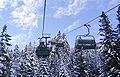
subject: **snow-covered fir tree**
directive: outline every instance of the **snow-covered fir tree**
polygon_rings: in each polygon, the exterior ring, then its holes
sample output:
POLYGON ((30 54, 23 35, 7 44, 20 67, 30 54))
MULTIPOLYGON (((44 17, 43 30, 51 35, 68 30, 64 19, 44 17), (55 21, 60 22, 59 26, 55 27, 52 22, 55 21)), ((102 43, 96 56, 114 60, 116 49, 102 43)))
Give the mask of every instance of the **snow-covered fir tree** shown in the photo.
POLYGON ((119 49, 120 44, 120 40, 119 42, 120 36, 120 5, 117 12, 117 19, 119 23, 117 26, 117 31, 116 42, 118 46, 119 49))
POLYGON ((12 55, 11 62, 11 67, 10 72, 11 70, 11 76, 17 76, 18 72, 19 70, 20 72, 20 66, 19 68, 20 60, 20 51, 18 45, 15 45, 15 49, 14 50, 11 54, 12 55))
POLYGON ((85 67, 84 68, 86 73, 88 77, 96 77, 94 76, 98 77, 99 75, 99 70, 98 63, 99 65, 98 53, 97 49, 91 49, 89 50, 82 50, 83 57, 81 58, 83 58, 83 62, 85 67))
POLYGON ((64 46, 58 47, 60 46, 57 47, 55 43, 52 47, 54 47, 54 49, 50 52, 52 52, 50 57, 51 65, 51 72, 53 75, 53 77, 70 77, 71 72, 68 66, 71 60, 70 61, 69 52, 70 48, 66 38, 64 34, 62 36, 60 32, 60 30, 57 35, 57 36, 54 37, 53 41, 56 42, 60 42, 64 44, 64 46))
POLYGON ((119 67, 120 69, 119 64, 119 59, 117 59, 117 56, 120 54, 117 54, 118 50, 116 50, 117 46, 115 42, 116 36, 115 31, 111 28, 110 21, 109 21, 107 16, 106 16, 104 12, 102 12, 101 18, 100 23, 101 21, 100 29, 99 29, 101 33, 100 35, 104 37, 105 38, 101 39, 102 41, 103 47, 102 45, 101 52, 102 56, 101 54, 101 60, 102 62, 100 71, 101 75, 99 76, 109 77, 107 76, 112 77, 117 77, 119 74, 119 70, 120 72, 119 67))
POLYGON ((38 67, 39 67, 38 64, 39 66, 37 55, 36 57, 35 48, 31 45, 31 41, 28 46, 26 45, 24 50, 21 52, 20 65, 20 75, 25 76, 32 76, 30 77, 34 76, 33 77, 37 75, 37 71, 39 70, 38 67))
POLYGON ((0 36, 1 37, 0 44, 0 76, 3 77, 10 77, 10 70, 7 69, 10 69, 11 65, 10 63, 11 59, 9 55, 10 50, 6 47, 11 46, 11 43, 10 45, 9 40, 12 40, 10 38, 11 36, 7 34, 7 26, 5 25, 4 24, 3 29, 0 36))
POLYGON ((87 75, 86 71, 85 70, 85 66, 86 68, 85 64, 86 64, 84 60, 83 59, 83 51, 80 49, 74 49, 74 50, 71 54, 71 61, 72 61, 69 67, 70 67, 71 71, 72 77, 86 77, 87 75))

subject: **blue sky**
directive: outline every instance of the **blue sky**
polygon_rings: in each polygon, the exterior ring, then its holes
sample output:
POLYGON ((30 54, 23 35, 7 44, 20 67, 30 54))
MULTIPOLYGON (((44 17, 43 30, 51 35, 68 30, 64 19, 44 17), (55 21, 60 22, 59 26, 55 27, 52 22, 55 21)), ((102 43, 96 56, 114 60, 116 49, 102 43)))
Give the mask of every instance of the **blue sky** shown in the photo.
MULTIPOLYGON (((18 44, 21 49, 23 49, 25 45, 29 43, 30 41, 32 42, 35 40, 37 44, 36 45, 38 44, 37 38, 41 36, 42 28, 42 20, 43 8, 43 4, 44 0, 0 0, 0 29, 2 32, 2 27, 5 23, 8 26, 7 31, 12 37, 12 41, 9 42, 11 42, 13 46, 12 47, 13 49, 15 44, 18 44)), ((112 7, 120 3, 120 1, 118 0, 47 0, 46 16, 45 29, 45 33, 50 33, 52 37, 56 35, 59 29, 61 32, 65 32, 65 33, 77 27, 82 25, 93 18, 101 14, 101 12, 107 10, 112 7)), ((67 37, 68 41, 72 48, 74 46, 75 40, 76 35, 81 34, 85 34, 87 31, 88 30, 84 27, 81 28, 67 35, 67 37)), ((93 34, 96 39, 96 41, 98 41, 100 37, 97 33, 99 28, 98 24, 99 25, 100 23, 98 22, 100 18, 91 23, 89 24, 93 27, 90 28, 90 33, 92 36, 93 34)), ((108 13, 107 14, 110 20, 113 27, 116 27, 118 22, 116 19, 116 14, 117 8, 108 13)))

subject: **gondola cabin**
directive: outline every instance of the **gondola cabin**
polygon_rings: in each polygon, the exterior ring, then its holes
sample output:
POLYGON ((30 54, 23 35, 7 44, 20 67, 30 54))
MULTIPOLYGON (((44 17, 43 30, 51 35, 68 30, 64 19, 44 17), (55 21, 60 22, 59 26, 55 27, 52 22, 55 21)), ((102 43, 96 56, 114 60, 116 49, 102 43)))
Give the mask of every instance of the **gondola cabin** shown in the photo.
POLYGON ((42 47, 38 46, 36 50, 36 55, 39 56, 49 56, 50 52, 50 51, 49 47, 42 47))
POLYGON ((64 43, 62 42, 57 42, 56 45, 56 47, 64 47, 64 43))
POLYGON ((43 37, 40 39, 40 44, 36 49, 36 55, 39 57, 46 57, 50 55, 50 47, 48 47, 49 43, 48 44, 47 39, 51 37, 43 37), (42 42, 42 39, 45 39, 45 42, 42 42))
POLYGON ((52 40, 51 45, 55 45, 57 47, 64 47, 64 42, 63 44, 62 40, 61 40, 57 42, 53 41, 52 40))
POLYGON ((82 35, 78 35, 76 38, 75 47, 77 49, 95 49, 96 48, 96 44, 95 39, 92 35, 86 36, 82 35), (88 38, 89 37, 89 39, 82 39, 81 37, 88 38), (90 39, 91 38, 92 36, 92 39, 90 39))

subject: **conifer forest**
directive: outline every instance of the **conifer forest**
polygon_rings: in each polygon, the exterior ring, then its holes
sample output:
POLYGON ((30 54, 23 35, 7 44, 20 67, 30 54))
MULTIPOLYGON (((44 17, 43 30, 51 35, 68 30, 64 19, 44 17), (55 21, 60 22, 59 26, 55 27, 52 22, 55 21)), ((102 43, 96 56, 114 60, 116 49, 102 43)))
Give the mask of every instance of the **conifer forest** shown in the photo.
MULTIPOLYGON (((12 35, 7 32, 8 26, 6 25, 3 26, 0 35, 0 77, 120 77, 120 3, 119 6, 114 7, 106 12, 103 11, 99 17, 97 17, 99 20, 99 31, 98 35, 102 37, 99 42, 96 42, 96 41, 94 37, 95 36, 89 35, 89 27, 93 25, 87 24, 82 25, 88 28, 88 34, 82 35, 77 35, 76 39, 75 40, 74 48, 71 49, 69 43, 67 39, 66 33, 61 33, 63 32, 58 31, 54 37, 49 37, 49 34, 44 34, 44 30, 43 29, 42 37, 38 38, 39 40, 39 45, 36 46, 36 41, 30 43, 23 48, 25 49, 20 49, 18 45, 13 46, 10 42, 12 39, 11 40, 12 35), (112 28, 111 23, 107 14, 110 10, 115 9, 113 8, 117 8, 116 12, 116 16, 115 18, 118 22, 116 26, 116 28, 112 28), (94 39, 84 39, 81 37, 91 37, 94 39), (10 45, 14 47, 14 49, 10 49, 10 45), (52 38, 52 40, 47 40, 50 38, 52 38)), ((45 6, 44 8, 44 17, 45 15, 45 6)), ((45 20, 43 16, 44 21, 42 22, 44 23, 45 20)))

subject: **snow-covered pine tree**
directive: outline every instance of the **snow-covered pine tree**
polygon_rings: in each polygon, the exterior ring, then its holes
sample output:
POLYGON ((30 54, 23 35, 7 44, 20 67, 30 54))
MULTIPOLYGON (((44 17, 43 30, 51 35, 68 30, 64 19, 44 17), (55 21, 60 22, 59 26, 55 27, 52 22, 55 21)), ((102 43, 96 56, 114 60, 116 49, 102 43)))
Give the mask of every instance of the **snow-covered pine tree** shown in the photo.
POLYGON ((71 71, 68 66, 71 60, 70 59, 69 52, 70 48, 66 38, 64 34, 62 36, 61 33, 62 32, 58 31, 57 35, 54 37, 52 41, 56 43, 62 41, 62 42, 64 45, 64 47, 60 47, 58 46, 57 48, 56 44, 54 44, 52 45, 52 49, 50 57, 50 62, 51 62, 50 66, 51 74, 53 77, 65 77, 63 76, 68 77, 69 77, 71 73, 71 71))
POLYGON ((98 67, 97 68, 98 62, 98 58, 97 60, 98 55, 95 53, 98 53, 96 49, 91 49, 89 50, 82 50, 82 55, 84 66, 85 71, 88 77, 96 77, 94 76, 98 77, 99 76, 98 67))
POLYGON ((9 50, 5 48, 8 46, 12 46, 11 45, 9 42, 9 40, 12 40, 10 38, 11 36, 7 34, 7 26, 5 25, 4 24, 3 29, 0 36, 1 37, 0 44, 0 76, 5 77, 9 77, 10 75, 10 70, 7 69, 10 69, 11 65, 10 67, 10 61, 11 61, 8 51, 9 50))
POLYGON ((116 34, 114 32, 116 31, 112 30, 110 23, 110 21, 108 19, 107 14, 106 16, 104 12, 102 12, 101 19, 100 18, 101 25, 99 25, 100 27, 100 29, 99 29, 101 33, 100 35, 104 37, 102 40, 101 38, 102 42, 103 45, 101 49, 102 57, 101 58, 102 64, 100 65, 102 65, 101 69, 102 67, 100 74, 101 72, 101 76, 108 77, 108 76, 113 77, 117 77, 118 75, 118 71, 115 71, 117 67, 118 69, 119 65, 117 65, 118 60, 117 62, 116 59, 113 53, 117 53, 115 51, 115 46, 116 48, 115 43, 115 38, 116 34))
POLYGON ((64 45, 65 48, 63 48, 67 50, 64 50, 69 52, 70 50, 70 46, 68 42, 65 34, 63 32, 62 36, 64 45))
POLYGON ((119 23, 118 22, 117 29, 116 33, 117 33, 115 36, 115 42, 114 40, 115 44, 113 50, 111 53, 112 63, 112 69, 111 76, 118 76, 119 77, 120 75, 120 5, 118 8, 117 15, 117 19, 119 23))
POLYGON ((31 42, 30 42, 28 46, 28 48, 26 52, 26 66, 25 64, 26 68, 27 76, 34 76, 35 72, 34 74, 34 69, 35 61, 34 63, 35 59, 35 53, 32 52, 34 52, 33 49, 31 42))
POLYGON ((120 5, 117 12, 117 19, 119 23, 117 26, 117 41, 116 42, 118 46, 119 49, 120 47, 120 5))
POLYGON ((59 49, 56 47, 56 42, 58 42, 60 38, 61 33, 60 32, 59 30, 57 34, 52 40, 52 42, 54 42, 52 45, 52 51, 50 53, 50 67, 51 75, 54 77, 59 77, 60 63, 60 59, 58 58, 60 58, 57 50, 59 49))
POLYGON ((11 77, 14 76, 18 77, 16 76, 19 74, 20 68, 19 63, 20 65, 20 59, 21 55, 20 57, 20 51, 18 45, 15 45, 15 49, 14 50, 11 54, 12 54, 11 65, 11 70, 10 68, 11 73, 11 77))
POLYGON ((72 77, 86 77, 87 75, 87 73, 85 71, 85 66, 86 68, 85 63, 83 59, 83 54, 82 50, 78 50, 76 51, 72 53, 71 52, 71 57, 72 63, 70 67, 71 69, 72 77))
POLYGON ((69 66, 71 62, 70 54, 69 50, 70 52, 70 47, 68 43, 67 38, 66 39, 64 32, 62 36, 60 37, 63 37, 58 40, 62 40, 62 41, 64 45, 63 49, 62 47, 60 47, 58 48, 58 52, 60 59, 60 64, 61 62, 60 67, 59 76, 64 76, 68 77, 71 76, 71 71, 69 67, 69 66))
POLYGON ((22 77, 27 76, 27 70, 26 66, 27 62, 26 58, 28 47, 27 49, 27 44, 24 49, 25 50, 22 50, 20 54, 20 59, 19 57, 20 60, 19 65, 19 69, 17 73, 17 76, 19 77, 24 76, 22 77))
POLYGON ((28 48, 26 44, 25 49, 21 52, 20 63, 20 67, 19 65, 20 69, 19 72, 20 70, 19 75, 20 76, 28 76, 29 77, 29 76, 32 77, 36 76, 37 74, 37 70, 39 70, 38 67, 38 61, 36 60, 38 60, 35 52, 35 48, 33 47, 32 46, 31 41, 28 46, 28 48))

